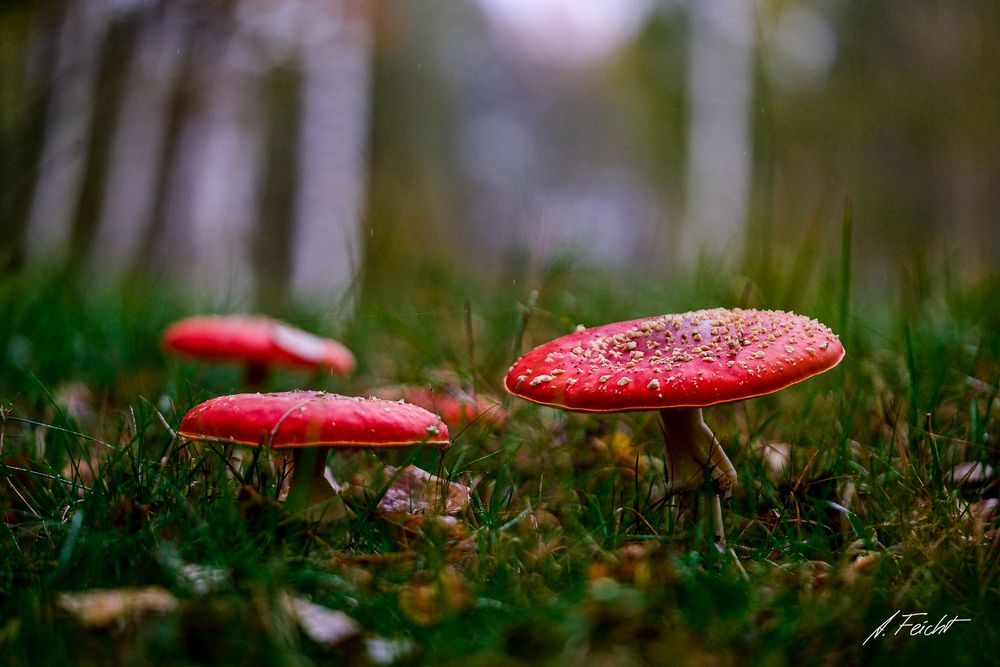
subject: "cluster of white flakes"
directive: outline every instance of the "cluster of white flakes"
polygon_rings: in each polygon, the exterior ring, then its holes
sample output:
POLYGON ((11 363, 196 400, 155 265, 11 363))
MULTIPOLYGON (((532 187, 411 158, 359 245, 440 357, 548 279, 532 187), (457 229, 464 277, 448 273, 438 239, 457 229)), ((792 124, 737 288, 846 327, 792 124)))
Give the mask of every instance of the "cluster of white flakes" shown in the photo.
POLYGON ((530 386, 534 387, 542 383, 547 382, 551 382, 556 377, 552 374, 540 374, 530 381, 530 386))

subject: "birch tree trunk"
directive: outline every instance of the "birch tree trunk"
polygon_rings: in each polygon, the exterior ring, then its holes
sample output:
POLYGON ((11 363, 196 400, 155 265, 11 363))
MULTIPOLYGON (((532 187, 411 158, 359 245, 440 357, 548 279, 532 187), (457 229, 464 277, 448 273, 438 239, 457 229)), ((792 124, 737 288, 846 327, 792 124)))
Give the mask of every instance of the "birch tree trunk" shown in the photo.
POLYGON ((299 142, 299 176, 291 251, 291 289, 293 297, 302 302, 343 297, 356 275, 361 254, 360 228, 367 184, 367 143, 371 87, 371 38, 369 25, 365 18, 344 13, 330 27, 329 33, 304 45, 302 52, 303 76, 302 112, 299 142))
POLYGON ((46 116, 43 144, 25 238, 25 252, 29 262, 65 260, 70 250, 74 222, 87 163, 87 149, 103 40, 107 34, 112 13, 108 2, 101 0, 66 3, 66 15, 61 22, 55 46, 55 68, 52 75, 50 101, 46 116))
POLYGON ((130 64, 114 136, 101 210, 89 261, 93 270, 119 277, 126 271, 134 269, 151 233, 163 174, 163 155, 166 150, 170 103, 183 63, 183 52, 186 48, 183 18, 168 5, 161 16, 146 18, 136 42, 136 51, 130 64))
POLYGON ((746 0, 702 0, 691 4, 691 51, 689 75, 689 151, 685 224, 681 232, 680 257, 693 258, 701 255, 713 262, 738 256, 743 247, 752 164, 750 114, 752 91, 752 59, 755 37, 753 18, 753 3, 746 0))

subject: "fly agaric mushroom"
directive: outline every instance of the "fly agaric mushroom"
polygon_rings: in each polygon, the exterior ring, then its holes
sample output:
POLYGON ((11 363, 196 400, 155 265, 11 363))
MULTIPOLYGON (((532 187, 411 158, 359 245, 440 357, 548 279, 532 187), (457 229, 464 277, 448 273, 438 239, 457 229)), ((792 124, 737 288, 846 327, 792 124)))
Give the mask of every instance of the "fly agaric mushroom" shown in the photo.
POLYGON ((712 431, 705 425, 701 408, 772 393, 834 367, 845 354, 837 335, 818 321, 788 312, 717 308, 627 321, 580 330, 537 347, 517 360, 506 375, 505 386, 510 393, 541 404, 580 412, 616 412, 658 409, 667 446, 669 491, 691 490, 704 484, 706 471, 710 476, 716 538, 724 540, 719 493, 728 496, 736 482, 736 472, 712 431))
POLYGON ((327 452, 332 448, 395 448, 421 444, 444 449, 450 445, 447 426, 437 417, 422 408, 405 403, 311 391, 241 394, 213 398, 194 407, 186 413, 177 434, 188 440, 214 441, 293 450, 293 468, 287 504, 294 511, 330 503, 309 515, 318 517, 327 508, 326 519, 338 518, 346 513, 338 494, 324 476, 327 452))
POLYGON ((439 390, 413 385, 392 385, 374 390, 375 396, 388 400, 402 400, 439 414, 446 423, 453 428, 468 425, 477 420, 491 427, 501 427, 506 419, 506 414, 498 400, 482 395, 469 394, 457 387, 446 387, 439 390))
POLYGON ((251 387, 259 387, 264 383, 270 366, 281 365, 312 369, 328 369, 337 374, 349 374, 355 367, 354 355, 338 341, 319 337, 269 317, 245 315, 226 316, 197 316, 178 321, 167 328, 162 337, 162 343, 165 349, 191 357, 217 361, 245 362, 246 366, 246 384, 251 387))

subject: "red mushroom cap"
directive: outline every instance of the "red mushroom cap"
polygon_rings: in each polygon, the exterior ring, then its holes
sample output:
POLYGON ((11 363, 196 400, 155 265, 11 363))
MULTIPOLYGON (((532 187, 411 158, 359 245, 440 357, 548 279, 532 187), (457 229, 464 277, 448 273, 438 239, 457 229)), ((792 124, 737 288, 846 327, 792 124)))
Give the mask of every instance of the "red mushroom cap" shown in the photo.
POLYGON ((273 363, 304 367, 324 367, 343 374, 351 372, 355 366, 354 355, 344 346, 333 339, 324 339, 274 319, 262 316, 235 315, 231 316, 198 316, 176 322, 163 333, 162 342, 165 348, 188 356, 218 360, 244 361, 248 363, 269 364, 273 363))
POLYGON ((405 403, 371 398, 350 397, 316 391, 289 391, 291 392, 239 394, 213 398, 194 407, 185 414, 177 433, 185 439, 219 441, 284 448, 308 446, 369 447, 398 447, 420 444, 442 448, 449 447, 448 427, 437 417, 422 408, 405 403))
POLYGON ((440 415, 445 422, 453 426, 462 426, 477 420, 490 426, 502 426, 506 419, 506 414, 498 400, 480 395, 469 394, 459 389, 447 388, 439 390, 413 385, 393 385, 377 389, 373 392, 377 397, 389 400, 402 400, 424 408, 440 415))
POLYGON ((844 349, 835 333, 818 321, 788 312, 720 308, 620 322, 579 331, 543 344, 521 357, 510 369, 504 382, 509 392, 534 402, 578 411, 609 412, 684 407, 701 407, 769 394, 833 367, 844 357, 844 349))

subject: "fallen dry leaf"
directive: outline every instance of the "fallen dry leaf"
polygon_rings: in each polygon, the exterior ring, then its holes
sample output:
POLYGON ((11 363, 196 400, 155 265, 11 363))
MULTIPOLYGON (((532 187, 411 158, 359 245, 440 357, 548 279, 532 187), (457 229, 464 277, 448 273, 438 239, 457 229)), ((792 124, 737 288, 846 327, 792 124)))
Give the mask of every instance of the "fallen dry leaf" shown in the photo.
POLYGON ((470 596, 467 584, 454 568, 446 565, 433 579, 424 573, 420 573, 409 583, 403 586, 399 593, 399 603, 401 611, 411 622, 424 627, 434 625, 447 615, 460 611, 468 605, 470 596))
POLYGON ((972 517, 984 523, 990 523, 997 515, 1000 502, 997 498, 982 498, 969 505, 969 512, 972 517))
MULTIPOLYGON (((410 465, 401 471, 380 500, 377 507, 380 514, 388 520, 398 523, 414 515, 448 514, 453 515, 463 512, 469 505, 472 490, 465 486, 430 474, 417 467, 410 465)), ((385 469, 388 475, 394 475, 397 471, 392 467, 385 469)))
POLYGON ((621 431, 616 431, 602 438, 594 438, 592 443, 598 454, 608 457, 612 465, 622 468, 626 474, 632 475, 637 473, 641 476, 651 469, 659 471, 660 467, 656 459, 646 454, 641 446, 636 444, 630 435, 621 431))
POLYGON ((302 597, 287 596, 285 603, 288 610, 298 623, 304 634, 317 644, 329 647, 335 646, 357 636, 361 633, 361 626, 351 617, 342 611, 334 610, 314 603, 302 597))
POLYGON ((198 564, 182 564, 177 571, 178 576, 191 585, 195 593, 204 594, 217 590, 229 580, 229 571, 221 567, 198 564))
POLYGON ((90 629, 106 629, 114 626, 123 627, 152 614, 165 614, 174 610, 178 604, 177 599, 165 589, 155 586, 140 588, 118 589, 97 589, 88 591, 58 594, 56 604, 75 618, 84 626, 90 629))
POLYGON ((365 640, 366 653, 371 663, 375 665, 390 665, 400 661, 416 653, 417 647, 416 643, 409 639, 389 639, 381 637, 372 637, 365 640))
POLYGON ((959 487, 973 487, 982 485, 990 480, 993 476, 994 472, 991 466, 980 462, 963 462, 956 465, 952 470, 949 476, 949 481, 959 487))
POLYGON ((587 576, 590 581, 609 580, 631 584, 640 589, 652 585, 661 585, 674 579, 676 575, 671 564, 658 544, 653 542, 627 544, 616 550, 597 554, 588 567, 587 576))
POLYGON ((841 577, 845 582, 854 582, 860 576, 870 574, 875 571, 881 559, 881 555, 877 552, 866 552, 859 555, 842 568, 841 577))

